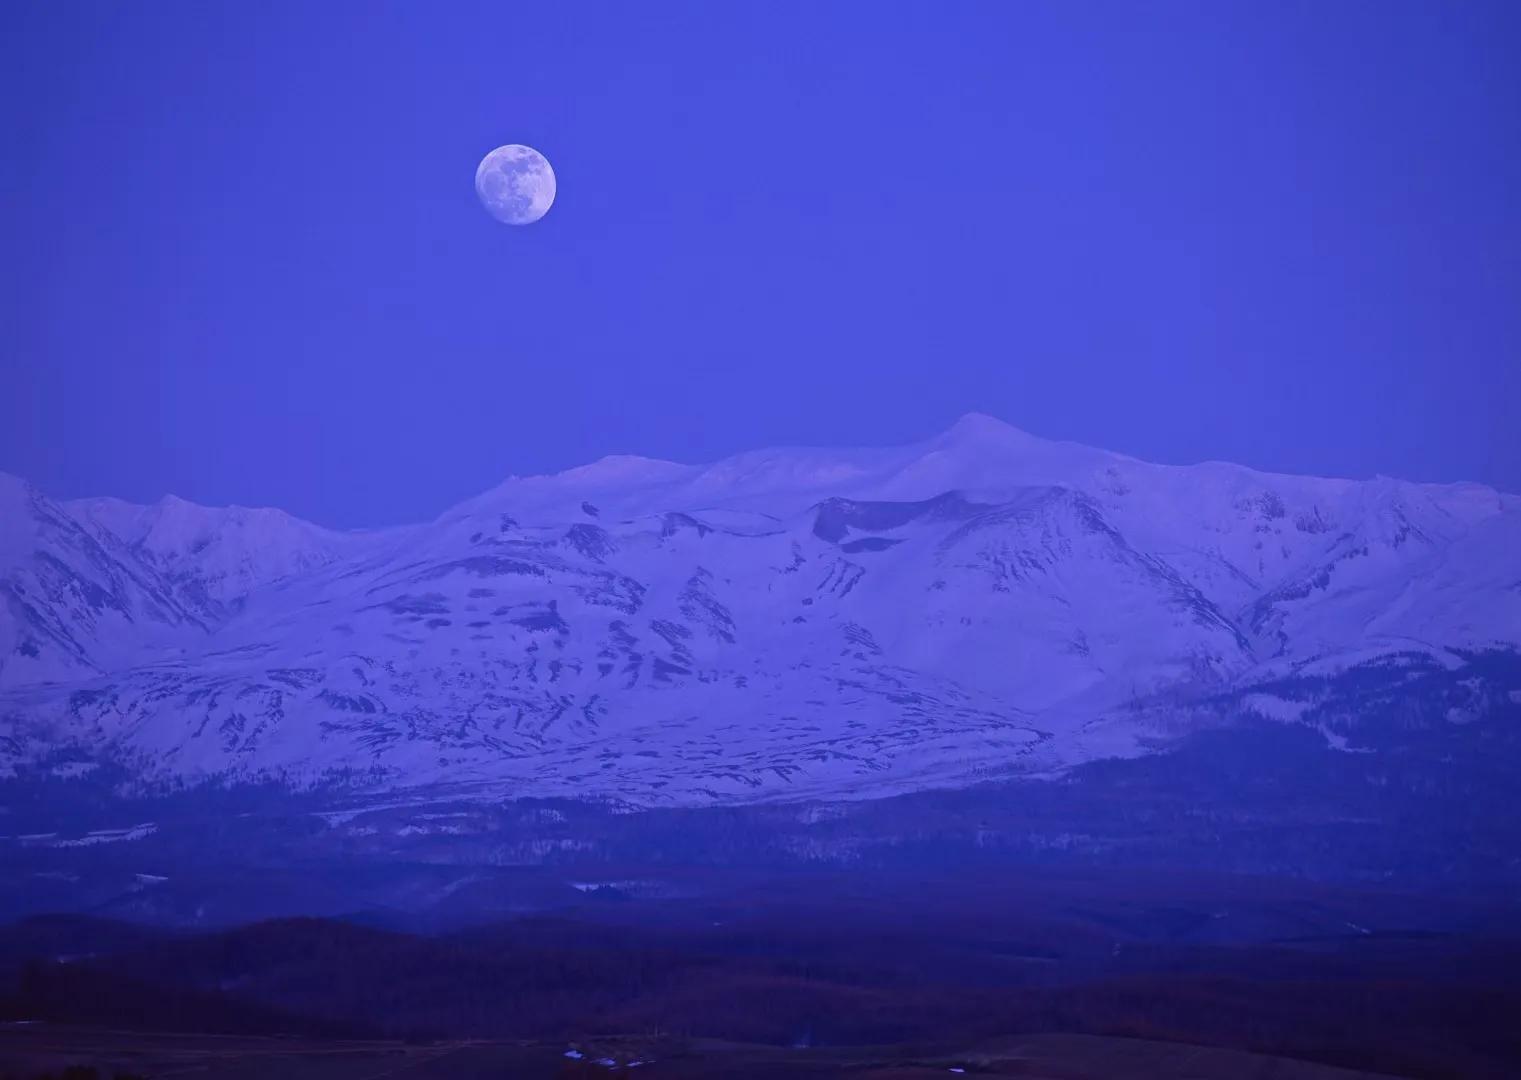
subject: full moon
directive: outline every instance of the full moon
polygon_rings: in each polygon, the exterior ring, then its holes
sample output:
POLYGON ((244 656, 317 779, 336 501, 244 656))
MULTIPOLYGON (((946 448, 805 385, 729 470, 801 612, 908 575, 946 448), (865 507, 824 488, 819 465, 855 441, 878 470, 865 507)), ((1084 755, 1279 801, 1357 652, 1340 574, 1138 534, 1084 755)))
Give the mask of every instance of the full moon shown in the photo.
POLYGON ((538 221, 550 209, 556 194, 556 177, 547 159, 533 148, 518 144, 508 144, 490 151, 479 163, 475 177, 475 188, 481 203, 492 216, 505 224, 524 225, 538 221))

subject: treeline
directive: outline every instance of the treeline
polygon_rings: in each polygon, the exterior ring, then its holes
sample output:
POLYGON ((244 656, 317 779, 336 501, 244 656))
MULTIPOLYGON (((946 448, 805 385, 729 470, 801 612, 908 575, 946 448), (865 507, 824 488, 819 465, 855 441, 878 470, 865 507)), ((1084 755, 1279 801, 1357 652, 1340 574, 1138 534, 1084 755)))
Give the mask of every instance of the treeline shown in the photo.
POLYGON ((1405 1076, 1513 1076, 1521 1062, 1521 983, 1493 972, 1516 971, 1517 947, 1495 947, 1495 968, 1461 967, 1439 949, 1425 952, 1425 974, 1386 963, 1324 965, 1335 978, 1315 978, 1313 963, 1274 960, 1291 949, 1171 951, 1153 944, 1143 972, 1106 970, 1080 981, 1044 981, 1028 974, 1081 943, 1049 939, 998 952, 999 941, 974 936, 957 944, 890 934, 868 922, 856 934, 833 923, 814 932, 779 922, 753 925, 740 932, 654 930, 541 920, 447 938, 423 938, 316 920, 291 920, 223 933, 160 941, 147 948, 76 963, 33 961, 22 966, 0 1004, 3 1017, 152 1030, 323 1036, 474 1037, 576 1040, 590 1032, 705 1037, 778 1045, 965 1044, 1023 1033, 1068 1032, 1173 1040, 1278 1054, 1405 1076))

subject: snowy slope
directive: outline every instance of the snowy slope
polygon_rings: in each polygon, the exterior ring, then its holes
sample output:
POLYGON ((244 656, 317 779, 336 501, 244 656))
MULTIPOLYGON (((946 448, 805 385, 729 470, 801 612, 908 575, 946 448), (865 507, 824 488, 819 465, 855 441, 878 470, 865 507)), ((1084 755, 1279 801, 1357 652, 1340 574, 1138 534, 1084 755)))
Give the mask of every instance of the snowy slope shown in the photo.
POLYGON ((271 511, 211 511, 176 502, 143 509, 100 499, 63 510, 31 493, 23 529, 7 526, 6 582, 33 580, 40 551, 73 545, 95 576, 147 583, 118 606, 147 611, 154 596, 181 635, 169 646, 134 622, 96 620, 62 686, 16 686, 0 704, 0 728, 13 763, 68 752, 114 757, 150 776, 280 776, 299 783, 458 784, 490 794, 600 794, 646 804, 877 793, 1049 770, 1097 756, 1138 752, 1155 733, 1159 702, 1184 704, 1310 662, 1325 666, 1383 653, 1521 644, 1521 503, 1487 488, 1274 476, 1224 464, 1160 467, 1095 449, 1038 439, 986 417, 970 416, 931 441, 894 450, 762 450, 703 467, 620 456, 552 476, 515 478, 421 526, 355 537, 332 534, 271 511))
POLYGON ((85 528, 62 508, 22 480, 0 473, 0 686, 72 679, 119 668, 190 637, 204 634, 208 628, 178 601, 168 583, 116 540, 85 528))
POLYGON ((319 568, 361 548, 365 538, 326 530, 273 508, 203 507, 169 495, 154 505, 142 506, 111 498, 75 500, 63 505, 69 514, 97 535, 124 545, 171 583, 184 604, 213 618, 226 617, 253 591, 273 582, 319 568))

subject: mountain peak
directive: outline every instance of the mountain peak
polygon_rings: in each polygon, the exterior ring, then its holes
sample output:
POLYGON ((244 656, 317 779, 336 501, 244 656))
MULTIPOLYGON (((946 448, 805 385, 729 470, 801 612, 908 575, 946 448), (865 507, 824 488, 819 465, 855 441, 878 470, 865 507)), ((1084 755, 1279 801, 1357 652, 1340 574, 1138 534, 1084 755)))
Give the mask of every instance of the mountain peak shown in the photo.
POLYGON ((585 465, 574 467, 553 475, 555 479, 577 481, 584 483, 641 484, 668 481, 692 473, 692 467, 665 460, 629 454, 611 454, 585 465))
POLYGON ((957 419, 939 438, 944 441, 969 442, 993 442, 1030 441, 1036 438, 1014 426, 988 414, 974 411, 966 413, 957 419))

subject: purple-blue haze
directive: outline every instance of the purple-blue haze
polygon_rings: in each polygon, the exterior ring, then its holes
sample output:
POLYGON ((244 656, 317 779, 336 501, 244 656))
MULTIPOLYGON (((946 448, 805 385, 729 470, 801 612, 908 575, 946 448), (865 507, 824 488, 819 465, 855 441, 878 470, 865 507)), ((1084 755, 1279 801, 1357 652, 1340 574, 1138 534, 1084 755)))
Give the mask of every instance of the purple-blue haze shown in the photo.
POLYGON ((96 494, 279 506, 330 525, 382 524, 423 518, 512 474, 555 470, 620 451, 698 462, 762 444, 892 444, 926 436, 973 409, 1033 431, 1173 463, 1222 458, 1268 470, 1521 484, 1521 4, 1468 2, 815 4, 159 3, 8 3, 0 13, 0 327, 0 465, 60 497, 96 494), (509 141, 538 147, 557 171, 560 195, 545 220, 523 229, 496 224, 475 200, 472 172, 484 152, 509 141))

